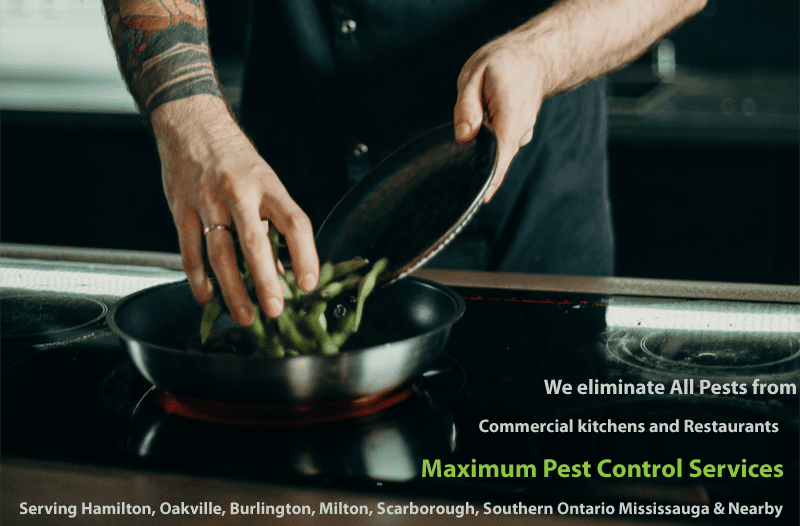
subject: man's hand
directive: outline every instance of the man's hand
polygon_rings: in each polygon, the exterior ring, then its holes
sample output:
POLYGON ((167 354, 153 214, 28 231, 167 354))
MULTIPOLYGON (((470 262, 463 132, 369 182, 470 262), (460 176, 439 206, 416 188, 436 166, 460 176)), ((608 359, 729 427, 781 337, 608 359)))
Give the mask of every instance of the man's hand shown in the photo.
POLYGON ((308 218, 291 198, 274 172, 258 154, 231 116, 218 82, 209 48, 205 8, 202 0, 163 2, 156 0, 103 0, 121 71, 140 110, 155 134, 161 161, 164 188, 178 233, 183 262, 193 294, 200 303, 207 303, 214 292, 204 270, 202 256, 202 237, 205 230, 208 255, 225 301, 235 321, 241 325, 249 325, 255 320, 253 308, 238 270, 230 229, 236 229, 243 253, 253 277, 260 305, 267 316, 276 317, 283 311, 283 296, 264 220, 269 221, 285 236, 300 288, 309 291, 317 285, 319 267, 311 223, 308 218))
POLYGON ((458 78, 458 98, 454 112, 456 139, 461 142, 469 142, 475 137, 482 123, 484 112, 497 137, 498 145, 498 163, 496 172, 483 201, 488 202, 501 184, 511 162, 518 151, 532 139, 534 124, 544 98, 543 75, 526 46, 516 42, 514 35, 510 34, 484 45, 466 62, 458 78))
MULTIPOLYGON (((267 237, 267 220, 285 237, 299 286, 308 292, 317 285, 319 266, 310 219, 291 198, 273 170, 260 156, 230 115, 224 102, 213 95, 196 95, 163 104, 153 111, 151 120, 161 158, 164 189, 178 233, 183 263, 193 294, 202 304, 212 299, 213 289, 203 268, 202 253, 203 229, 219 225, 235 229, 255 284, 260 304, 268 317, 277 317, 283 310, 283 297, 270 243, 267 237)), ((238 325, 250 325, 254 319, 254 312, 238 270, 232 239, 226 228, 212 228, 206 235, 208 255, 226 304, 238 325)))
POLYGON ((631 62, 665 34, 704 7, 706 0, 562 0, 519 27, 483 46, 464 65, 458 79, 458 98, 454 111, 456 140, 466 143, 475 137, 482 123, 484 111, 498 138, 498 164, 496 173, 483 202, 488 202, 497 190, 518 150, 532 139, 536 118, 544 99, 600 77, 631 62))

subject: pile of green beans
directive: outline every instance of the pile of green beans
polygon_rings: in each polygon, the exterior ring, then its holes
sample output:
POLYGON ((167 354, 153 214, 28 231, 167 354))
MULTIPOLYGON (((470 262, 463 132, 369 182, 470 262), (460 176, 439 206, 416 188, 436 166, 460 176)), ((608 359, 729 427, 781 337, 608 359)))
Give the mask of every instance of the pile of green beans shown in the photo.
MULTIPOLYGON (((218 290, 205 306, 200 326, 200 342, 202 351, 257 355, 280 358, 288 356, 337 354, 350 336, 358 330, 362 318, 365 301, 374 289, 381 274, 385 272, 388 263, 385 258, 377 261, 370 267, 368 260, 359 257, 335 264, 327 262, 321 266, 318 284, 314 291, 306 292, 298 287, 293 272, 289 270, 279 276, 283 291, 284 309, 281 315, 275 319, 268 318, 261 311, 250 272, 237 249, 241 276, 247 289, 256 314, 254 323, 248 327, 236 327, 215 331, 215 326, 220 317, 227 309, 218 290), (326 314, 329 302, 344 294, 355 299, 355 306, 348 300, 345 313, 330 320, 326 314)), ((269 236, 276 261, 281 243, 277 232, 270 227, 269 236)))

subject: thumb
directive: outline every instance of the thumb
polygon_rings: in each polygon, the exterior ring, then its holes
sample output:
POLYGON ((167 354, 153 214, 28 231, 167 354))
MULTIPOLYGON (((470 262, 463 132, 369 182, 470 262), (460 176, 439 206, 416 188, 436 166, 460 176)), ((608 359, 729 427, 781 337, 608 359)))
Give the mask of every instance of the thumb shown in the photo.
POLYGON ((454 110, 455 136, 458 141, 464 143, 471 141, 478 134, 483 118, 483 103, 482 98, 483 70, 459 77, 458 90, 458 98, 454 110))

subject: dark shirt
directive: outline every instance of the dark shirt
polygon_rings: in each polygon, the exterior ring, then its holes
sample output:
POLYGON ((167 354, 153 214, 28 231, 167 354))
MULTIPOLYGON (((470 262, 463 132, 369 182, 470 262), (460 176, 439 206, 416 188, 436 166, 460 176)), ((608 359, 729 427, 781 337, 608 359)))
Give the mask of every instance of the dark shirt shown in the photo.
MULTIPOLYGON (((243 125, 266 160, 274 169, 317 228, 342 195, 384 157, 419 134, 453 119, 457 78, 463 64, 482 45, 545 9, 552 2, 485 0, 358 0, 352 1, 286 0, 254 3, 242 108, 243 125)), ((610 274, 614 263, 606 185, 604 87, 597 83, 546 101, 537 124, 534 140, 520 152, 496 197, 430 266, 508 271, 610 274)))

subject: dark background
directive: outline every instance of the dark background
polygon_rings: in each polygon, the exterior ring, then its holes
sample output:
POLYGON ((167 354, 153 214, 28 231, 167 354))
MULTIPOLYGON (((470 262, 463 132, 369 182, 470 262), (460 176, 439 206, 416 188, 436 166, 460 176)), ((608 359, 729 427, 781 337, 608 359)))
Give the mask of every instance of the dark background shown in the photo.
MULTIPOLYGON (((798 157, 798 2, 794 0, 755 2, 744 0, 711 0, 704 11, 668 37, 675 45, 678 67, 687 69, 697 81, 652 114, 633 114, 625 109, 639 104, 636 97, 617 97, 609 102, 611 191, 618 237, 618 276, 784 284, 800 284, 800 201, 798 157), (750 116, 739 110, 745 98, 753 98, 764 110, 750 116), (732 100, 735 111, 721 111, 732 100), (773 80, 764 84, 753 80, 767 77, 773 80)), ((0 174, 3 180, 0 207, 0 240, 5 242, 177 252, 177 238, 162 192, 159 163, 154 143, 137 116, 75 112, 32 112, 5 108, 0 115, 0 174)), ((222 80, 234 101, 238 96, 246 34, 246 2, 208 0, 212 44, 222 80)), ((612 79, 612 94, 627 93, 626 88, 648 85, 612 79)), ((633 66, 646 71, 651 60, 649 52, 633 66)), ((674 86, 683 78, 680 68, 674 86)))

